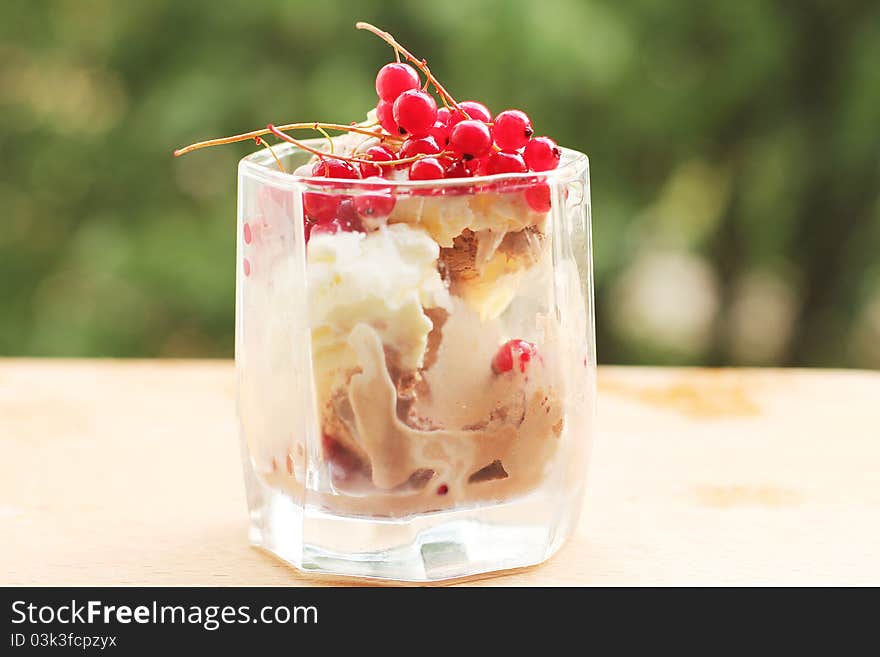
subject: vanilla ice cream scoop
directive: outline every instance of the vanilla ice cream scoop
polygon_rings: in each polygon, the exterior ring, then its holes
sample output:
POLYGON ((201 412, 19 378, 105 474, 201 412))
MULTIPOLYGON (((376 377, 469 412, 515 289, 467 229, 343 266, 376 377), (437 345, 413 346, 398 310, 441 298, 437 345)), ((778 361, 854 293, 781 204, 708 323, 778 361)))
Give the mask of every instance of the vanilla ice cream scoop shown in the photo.
POLYGON ((349 345, 348 336, 357 324, 366 323, 376 330, 383 344, 393 352, 397 366, 405 370, 416 370, 422 366, 432 322, 425 309, 448 308, 450 303, 448 290, 438 271, 439 246, 425 231, 406 224, 383 226, 371 233, 347 232, 314 235, 308 245, 308 289, 314 363, 320 398, 326 399, 329 391, 357 366, 357 357, 349 345))

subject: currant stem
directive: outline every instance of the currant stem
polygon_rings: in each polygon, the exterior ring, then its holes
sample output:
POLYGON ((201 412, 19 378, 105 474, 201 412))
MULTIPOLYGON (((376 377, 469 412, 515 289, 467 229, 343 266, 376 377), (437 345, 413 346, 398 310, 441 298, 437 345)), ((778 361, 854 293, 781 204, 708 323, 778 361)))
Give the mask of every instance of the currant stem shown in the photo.
POLYGON ((377 36, 387 43, 394 49, 396 53, 402 54, 420 70, 435 88, 444 101, 452 104, 456 110, 460 111, 469 119, 471 118, 466 111, 462 110, 457 102, 439 81, 432 74, 425 60, 416 58, 413 54, 396 41, 396 39, 389 33, 369 23, 360 21, 356 23, 356 29, 366 30, 377 36))
POLYGON ((327 131, 320 127, 316 127, 316 130, 320 132, 326 139, 328 143, 329 147, 330 153, 333 154, 335 149, 334 143, 327 131))
MULTIPOLYGON (((439 157, 453 154, 447 150, 441 153, 432 155, 424 154, 418 154, 411 157, 387 161, 377 161, 340 155, 332 155, 333 158, 350 163, 365 164, 370 164, 378 166, 394 166, 411 163, 426 157, 439 157)), ((265 130, 282 140, 292 144, 323 159, 331 154, 312 147, 299 140, 292 137, 283 132, 284 126, 279 128, 270 123, 265 130)))
POLYGON ((264 145, 268 149, 275 161, 277 165, 282 173, 287 173, 282 163, 274 151, 274 150, 270 144, 260 137, 256 137, 255 141, 257 145, 264 145))
MULTIPOLYGON (((284 130, 309 129, 317 131, 321 128, 361 134, 383 140, 396 140, 394 136, 390 137, 384 133, 372 131, 356 125, 347 125, 328 123, 310 122, 312 123, 294 123, 281 126, 277 129, 284 130)), ((174 151, 174 156, 177 157, 199 149, 254 139, 272 132, 266 128, 228 137, 213 139, 195 143, 174 151)))

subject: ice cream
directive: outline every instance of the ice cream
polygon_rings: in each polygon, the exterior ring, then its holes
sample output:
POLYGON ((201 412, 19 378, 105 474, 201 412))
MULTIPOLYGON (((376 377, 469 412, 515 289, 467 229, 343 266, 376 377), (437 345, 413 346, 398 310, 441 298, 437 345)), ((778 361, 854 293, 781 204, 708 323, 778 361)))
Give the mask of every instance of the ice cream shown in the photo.
MULTIPOLYGON (((339 191, 345 183, 320 181, 321 176, 336 178, 356 175, 343 158, 365 159, 375 148, 388 148, 383 140, 353 133, 334 138, 324 151, 292 172, 310 180, 312 199, 320 200, 313 217, 305 195, 306 243, 307 310, 320 437, 321 483, 309 495, 312 502, 333 511, 378 516, 399 516, 504 499, 530 491, 544 479, 564 427, 563 387, 552 320, 540 299, 526 301, 522 288, 533 273, 539 273, 536 289, 546 291, 551 260, 547 230, 547 208, 531 201, 526 193, 538 183, 531 177, 471 185, 466 182, 394 192, 393 183, 406 182, 415 168, 394 167, 367 178, 364 189, 349 196, 339 191), (508 333, 517 320, 532 337, 521 361, 505 370, 495 367, 499 350, 516 336, 508 333), (357 194, 384 195, 386 212, 353 212, 362 200, 357 194), (531 321, 504 319, 515 305, 514 315, 531 321)), ((304 490, 297 468, 300 455, 272 456, 268 482, 294 492, 304 490)))
POLYGON ((440 247, 423 231, 405 224, 396 224, 368 233, 354 232, 316 235, 308 244, 308 275, 309 320, 312 330, 312 344, 319 398, 325 401, 334 385, 357 365, 356 355, 349 342, 350 333, 358 324, 367 324, 376 330, 383 345, 393 352, 396 365, 408 371, 416 370, 422 366, 433 323, 426 310, 450 307, 449 294, 437 268, 440 247))
MULTIPOLYGON (((545 214, 531 211, 516 192, 398 196, 392 214, 375 222, 364 222, 362 230, 313 233, 307 245, 308 320, 311 333, 312 363, 322 439, 321 456, 327 463, 328 488, 310 499, 339 512, 398 516, 501 499, 528 492, 544 478, 564 425, 562 378, 558 372, 552 323, 547 317, 534 317, 537 342, 534 360, 505 372, 494 371, 493 360, 509 336, 502 316, 516 298, 525 277, 550 265, 545 214)), ((269 474, 272 483, 293 490, 302 488, 294 472, 278 467, 269 474)))

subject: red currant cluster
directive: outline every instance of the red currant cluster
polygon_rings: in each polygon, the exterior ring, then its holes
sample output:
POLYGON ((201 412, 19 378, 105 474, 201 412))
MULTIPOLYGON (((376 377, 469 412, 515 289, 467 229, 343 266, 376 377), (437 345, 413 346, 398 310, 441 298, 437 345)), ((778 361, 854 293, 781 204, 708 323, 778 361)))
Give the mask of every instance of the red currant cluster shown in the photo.
POLYGON ((466 101, 438 108, 435 99, 423 89, 418 73, 408 64, 398 62, 384 65, 376 77, 376 90, 378 94, 377 117, 383 129, 390 135, 405 137, 398 153, 399 160, 420 154, 427 156, 410 164, 409 179, 425 180, 511 173, 541 172, 555 168, 559 162, 561 153, 554 141, 546 137, 535 137, 529 116, 519 110, 506 110, 494 118, 484 104, 474 101, 466 101))
MULTIPOLYGON (((519 110, 505 110, 494 117, 484 104, 474 101, 457 102, 430 71, 425 60, 416 58, 389 34, 369 24, 358 22, 355 27, 373 32, 394 48, 399 60, 383 66, 377 74, 375 85, 379 99, 376 109, 378 125, 346 125, 312 122, 276 126, 270 123, 266 128, 228 137, 199 142, 175 151, 175 157, 201 148, 251 139, 267 147, 283 172, 283 164, 261 136, 270 134, 318 157, 311 170, 311 177, 334 179, 317 186, 327 191, 310 191, 303 195, 307 233, 363 230, 362 220, 370 218, 380 219, 393 212, 395 200, 385 178, 402 178, 404 170, 411 181, 456 179, 503 174, 541 173, 557 168, 562 152, 549 137, 535 137, 529 116, 519 110), (292 137, 285 130, 317 130, 329 138, 327 129, 364 135, 375 141, 366 151, 348 155, 327 153, 292 137), (353 197, 345 196, 340 189, 348 179, 376 179, 376 192, 353 197), (443 106, 427 91, 433 87, 443 106), (401 54, 416 67, 399 61, 401 54), (418 70, 427 80, 423 86, 418 70)), ((532 211, 546 213, 551 207, 550 188, 539 174, 480 185, 479 191, 521 193, 532 211)), ((413 190, 413 194, 460 194, 478 191, 470 185, 433 190, 413 190)))
MULTIPOLYGON (((476 101, 466 101, 439 108, 433 96, 424 90, 417 70, 405 63, 397 62, 384 65, 377 74, 375 85, 379 99, 376 110, 379 123, 391 140, 372 146, 360 154, 357 163, 324 156, 313 165, 312 176, 340 179, 380 178, 389 176, 392 172, 408 166, 409 179, 415 181, 461 178, 483 175, 541 172, 553 169, 560 163, 561 151, 550 137, 536 137, 527 113, 515 109, 503 111, 493 118, 486 106, 476 101)), ((320 231, 358 230, 359 218, 387 216, 394 208, 394 197, 381 193, 357 197, 353 200, 321 193, 307 193, 305 197, 305 212, 320 231)), ((537 180, 524 184, 524 197, 533 211, 546 212, 550 207, 549 187, 537 180)))
MULTIPOLYGON (((305 227, 307 241, 311 234, 359 231, 363 231, 362 220, 372 218, 378 219, 388 216, 394 208, 396 201, 388 187, 378 184, 374 193, 362 193, 352 197, 341 194, 312 191, 303 194, 303 208, 307 220, 305 227)), ((322 157, 313 164, 310 175, 315 178, 329 178, 345 180, 377 177, 371 167, 380 168, 368 162, 363 162, 357 165, 334 157, 322 157)), ((389 161, 394 158, 394 153, 381 144, 370 148, 367 153, 377 161, 389 161)), ((332 183, 328 182, 327 186, 339 186, 345 183, 332 183)))

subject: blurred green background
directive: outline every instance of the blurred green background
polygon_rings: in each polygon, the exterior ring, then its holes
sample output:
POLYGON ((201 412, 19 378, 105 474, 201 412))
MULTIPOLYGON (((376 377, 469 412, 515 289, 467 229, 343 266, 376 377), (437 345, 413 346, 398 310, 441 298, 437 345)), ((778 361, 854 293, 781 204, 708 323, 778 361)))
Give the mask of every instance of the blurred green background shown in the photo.
POLYGON ((240 132, 274 122, 359 120, 375 102, 374 75, 393 54, 379 39, 352 27, 358 18, 379 24, 423 58, 458 99, 479 98, 495 111, 514 106, 528 110, 538 131, 591 155, 599 360, 606 363, 753 364, 880 367, 880 2, 871 1, 611 2, 569 0, 400 2, 214 1, 4 0, 0 8, 0 355, 228 357, 233 351, 235 166, 253 143, 206 150, 175 160, 171 149, 196 140, 240 132))

